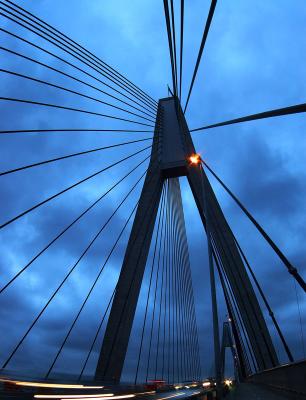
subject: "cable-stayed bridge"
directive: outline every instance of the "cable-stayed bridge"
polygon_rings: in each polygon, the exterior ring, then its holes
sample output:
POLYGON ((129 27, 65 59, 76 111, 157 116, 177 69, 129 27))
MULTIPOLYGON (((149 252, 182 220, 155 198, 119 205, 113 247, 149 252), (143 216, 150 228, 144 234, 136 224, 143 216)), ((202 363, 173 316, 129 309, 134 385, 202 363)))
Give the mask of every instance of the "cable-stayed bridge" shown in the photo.
MULTIPOLYGON (((4 242, 9 248, 10 235, 22 235, 24 243, 36 233, 29 229, 28 220, 35 227, 42 215, 54 228, 47 240, 37 237, 38 245, 21 264, 13 262, 9 272, 6 267, 0 290, 5 315, 5 305, 22 295, 33 285, 50 280, 50 291, 37 301, 36 311, 29 321, 18 321, 6 330, 1 353, 2 398, 123 398, 136 397, 157 399, 202 397, 255 398, 304 398, 306 394, 306 361, 295 358, 271 305, 247 257, 224 214, 210 181, 217 181, 279 260, 279 268, 284 268, 297 289, 305 295, 306 284, 302 275, 261 224, 196 149, 192 137, 193 133, 244 122, 306 112, 306 104, 297 104, 190 129, 185 116, 195 83, 217 4, 216 0, 211 2, 189 88, 185 97, 182 92, 184 53, 184 1, 164 0, 163 4, 172 78, 167 97, 156 100, 115 69, 61 31, 9 0, 0 2, 3 67, 0 71, 11 82, 3 90, 1 140, 9 149, 11 140, 22 149, 30 139, 35 154, 45 140, 51 150, 57 135, 69 135, 70 147, 61 155, 51 155, 36 162, 22 163, 17 150, 11 167, 1 170, 0 177, 8 188, 19 186, 25 181, 33 189, 41 167, 59 168, 64 184, 55 183, 52 174, 43 178, 52 189, 35 191, 34 201, 17 201, 16 211, 3 204, 0 227, 4 242), (183 177, 190 188, 207 243, 212 317, 211 321, 214 347, 213 371, 211 377, 203 376, 197 321, 205 317, 196 313, 188 239, 181 187, 183 177), (56 350, 47 342, 42 357, 44 363, 31 372, 31 359, 37 351, 26 347, 49 318, 51 322, 47 328, 56 339, 56 350), (79 325, 86 325, 85 312, 98 316, 95 327, 79 337, 83 359, 66 363, 63 369, 58 368, 73 335, 80 336, 79 325), (91 157, 90 174, 72 179, 65 173, 69 162, 91 157), (221 327, 218 312, 219 297, 216 282, 220 285, 228 316, 221 327), (230 349, 234 377, 230 381, 225 375, 225 350, 230 349), (281 363, 269 326, 276 331, 287 361, 281 363), (86 267, 99 249, 98 267, 87 272, 86 267), (70 312, 63 331, 59 326, 62 314, 68 307, 70 312), (92 146, 81 150, 78 146, 89 134, 92 146), (21 109, 31 116, 32 125, 24 126, 21 109), (72 246, 75 257, 71 260, 65 252, 65 246, 72 246), (60 218, 48 213, 55 202, 60 218), (88 199, 86 204, 78 203, 78 191, 88 199), (123 369, 129 370, 129 382, 123 382, 123 369), (128 351, 133 352, 133 366, 128 366, 128 351), (99 302, 92 300, 98 289, 101 295, 99 302), (68 268, 57 263, 67 259, 68 268), (269 324, 265 318, 263 307, 268 311, 269 324), (79 300, 69 306, 69 297, 79 300), (62 246, 58 254, 54 250, 60 242, 62 246), (81 230, 69 236, 81 224, 81 230), (234 380, 236 387, 229 390, 234 380), (83 339, 87 348, 83 352, 83 339), (93 186, 83 189, 93 181, 93 186)), ((17 249, 10 256, 15 260, 17 249)))

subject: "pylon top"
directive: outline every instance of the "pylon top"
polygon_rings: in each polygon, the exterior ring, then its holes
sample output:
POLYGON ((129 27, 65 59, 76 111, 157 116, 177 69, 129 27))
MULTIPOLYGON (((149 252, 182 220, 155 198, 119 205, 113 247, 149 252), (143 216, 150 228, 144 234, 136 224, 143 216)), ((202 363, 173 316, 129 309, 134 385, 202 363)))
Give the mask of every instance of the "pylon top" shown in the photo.
POLYGON ((179 121, 178 114, 184 115, 174 97, 159 99, 160 115, 161 115, 160 124, 159 140, 160 146, 160 162, 163 175, 166 178, 183 176, 187 175, 187 162, 185 149, 184 138, 181 125, 179 121))

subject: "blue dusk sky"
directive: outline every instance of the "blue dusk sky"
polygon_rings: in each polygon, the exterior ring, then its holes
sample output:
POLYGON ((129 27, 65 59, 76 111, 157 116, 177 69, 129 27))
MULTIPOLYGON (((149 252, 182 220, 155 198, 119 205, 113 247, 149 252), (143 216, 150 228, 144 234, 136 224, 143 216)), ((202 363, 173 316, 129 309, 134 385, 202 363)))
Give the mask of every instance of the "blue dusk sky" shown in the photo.
MULTIPOLYGON (((189 129, 246 115, 305 102, 306 0, 219 0, 217 6, 186 115, 189 129)), ((192 134, 197 151, 234 192, 306 279, 306 231, 305 114, 298 114, 217 128, 192 134)), ((167 86, 172 81, 166 29, 162 0, 15 0, 17 4, 41 18, 73 39, 115 68, 157 100, 167 96, 167 86)), ((146 161, 40 257, 10 286, 0 295, 1 364, 3 363, 65 275, 78 258, 89 242, 145 170, 146 161)), ((8 371, 41 377, 45 374, 78 309, 140 194, 142 180, 48 308, 8 365, 8 371)), ((55 236, 87 207, 148 155, 149 149, 75 188, 1 229, 0 252, 1 288, 55 236)), ((281 262, 232 200, 212 177, 208 176, 229 223, 253 267, 296 359, 305 357, 306 298, 281 262)), ((148 141, 69 159, 0 177, 0 224, 53 194, 118 160, 150 145, 148 141)), ((0 135, 0 171, 84 150, 151 136, 147 133, 75 132, 0 135)), ((211 375, 213 366, 213 342, 209 276, 206 238, 186 178, 181 178, 181 185, 191 264, 203 376, 211 375)), ((118 276, 130 228, 130 222, 53 370, 56 373, 78 374, 118 276)), ((37 129, 153 129, 145 126, 86 114, 0 100, 0 130, 37 129)), ((1 97, 24 99, 56 104, 151 123, 94 101, 6 73, 1 72, 1 97)), ((1 46, 35 59, 106 90, 94 77, 106 81, 100 74, 54 46, 1 15, 1 27, 62 57, 87 71, 92 77, 0 30, 1 46)), ((210 3, 206 0, 186 0, 182 98, 185 103, 210 3)), ((69 78, 1 49, 1 68, 50 82, 120 105, 101 93, 69 78)), ((122 380, 133 380, 148 284, 148 273, 146 269, 122 380)), ((287 361, 285 354, 265 308, 262 308, 281 362, 287 361)), ((96 364, 102 337, 99 337, 86 371, 86 375, 92 375, 96 364)), ((217 279, 220 327, 227 316, 220 285, 217 279)), ((180 2, 175 0, 176 27, 179 27, 180 2)))

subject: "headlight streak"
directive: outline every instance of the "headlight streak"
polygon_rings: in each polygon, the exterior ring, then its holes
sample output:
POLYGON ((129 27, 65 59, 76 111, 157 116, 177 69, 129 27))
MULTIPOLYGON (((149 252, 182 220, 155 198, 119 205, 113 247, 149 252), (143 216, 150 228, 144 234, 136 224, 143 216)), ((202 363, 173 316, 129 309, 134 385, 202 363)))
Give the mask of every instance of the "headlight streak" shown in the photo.
POLYGON ((181 396, 187 393, 183 392, 181 393, 179 393, 165 397, 160 397, 159 400, 164 400, 169 399, 175 397, 181 396))
POLYGON ((34 398, 43 399, 59 399, 72 400, 77 399, 79 400, 94 399, 113 400, 122 399, 135 397, 135 394, 130 394, 124 395, 114 396, 114 394, 99 394, 85 395, 87 394, 79 395, 72 395, 74 394, 66 395, 61 394, 53 395, 38 394, 34 395, 34 398))
POLYGON ((53 383, 55 384, 50 383, 36 382, 16 381, 5 379, 0 379, 1 382, 4 382, 14 384, 19 386, 34 387, 52 388, 69 389, 78 389, 82 390, 97 389, 102 389, 105 387, 103 386, 88 386, 84 385, 66 384, 61 384, 53 383))
POLYGON ((70 394, 66 395, 62 394, 49 394, 51 395, 45 394, 37 394, 33 396, 35 397, 33 398, 48 399, 78 399, 86 397, 87 398, 103 398, 104 400, 107 399, 113 399, 114 394, 91 394, 93 395, 87 394, 78 395, 76 394, 70 394))
POLYGON ((154 394, 157 392, 155 391, 150 391, 146 392, 139 392, 133 393, 136 395, 134 396, 141 395, 150 394, 154 394))
MULTIPOLYGON (((97 400, 116 400, 127 399, 142 395, 152 395, 156 394, 156 390, 144 392, 136 392, 132 394, 118 395, 114 395, 114 393, 107 393, 85 394, 35 394, 34 397, 36 399, 46 399, 69 400, 90 400, 88 399, 97 400)), ((4 382, 12 384, 23 387, 37 387, 41 388, 58 389, 69 389, 86 390, 101 389, 105 386, 91 386, 71 384, 50 383, 38 382, 17 381, 1 378, 0 382, 4 382)), ((158 396, 156 400, 166 400, 186 395, 187 392, 181 392, 173 394, 163 397, 159 397, 162 393, 158 396)), ((188 393, 188 396, 192 396, 201 393, 201 390, 193 393, 188 393)), ((175 389, 183 389, 183 386, 176 385, 175 389)))

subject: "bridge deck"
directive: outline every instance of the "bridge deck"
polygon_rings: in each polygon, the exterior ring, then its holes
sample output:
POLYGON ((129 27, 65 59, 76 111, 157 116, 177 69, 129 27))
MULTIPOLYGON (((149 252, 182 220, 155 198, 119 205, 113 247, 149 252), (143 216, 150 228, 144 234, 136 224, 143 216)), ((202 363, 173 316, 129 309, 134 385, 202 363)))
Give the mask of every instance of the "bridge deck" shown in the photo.
MULTIPOLYGON (((75 399, 84 400, 100 400, 111 399, 111 397, 104 397, 111 391, 99 390, 84 390, 80 391, 72 390, 50 390, 52 389, 42 390, 41 388, 12 387, 8 388, 0 388, 0 400, 33 400, 38 398, 47 400, 77 400, 75 399), (36 397, 38 393, 40 397, 36 397)), ((126 393, 118 392, 112 390, 114 399, 127 400, 131 400, 131 395, 133 400, 184 400, 196 398, 200 395, 201 399, 205 400, 205 390, 197 388, 193 389, 189 389, 172 390, 159 392, 152 391, 144 392, 137 392, 133 393, 130 391, 126 393)))

